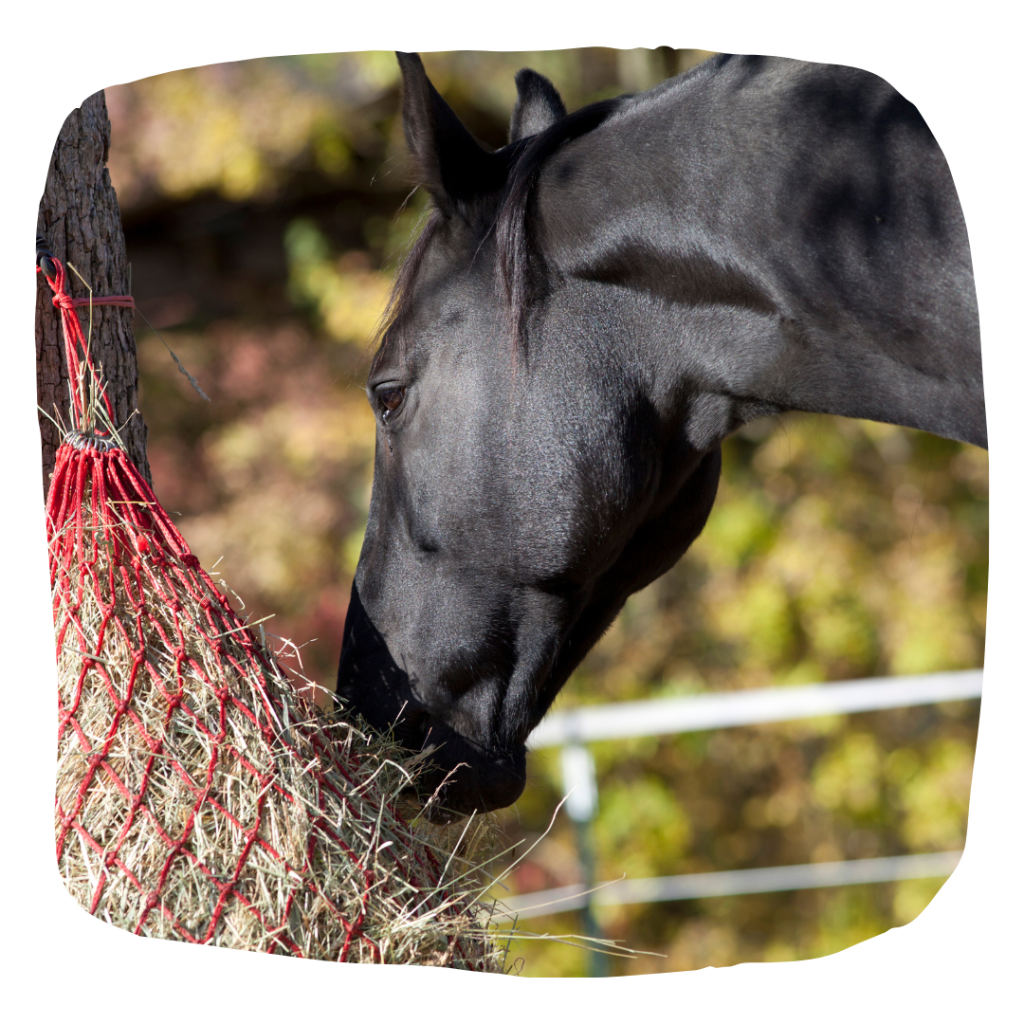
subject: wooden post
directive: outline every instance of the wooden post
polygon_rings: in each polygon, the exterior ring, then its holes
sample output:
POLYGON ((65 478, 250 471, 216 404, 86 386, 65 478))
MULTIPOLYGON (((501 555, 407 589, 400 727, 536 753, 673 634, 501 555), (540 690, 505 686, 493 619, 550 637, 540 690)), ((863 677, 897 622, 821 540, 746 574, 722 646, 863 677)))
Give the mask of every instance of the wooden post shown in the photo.
MULTIPOLYGON (((39 210, 37 231, 45 237, 52 253, 66 265, 70 295, 88 297, 89 291, 68 264, 72 264, 97 296, 130 293, 129 268, 117 199, 106 166, 111 130, 102 90, 87 99, 67 117, 56 141, 39 210)), ((146 425, 136 411, 138 383, 137 360, 131 309, 102 306, 94 308, 90 345, 93 361, 102 374, 129 456, 149 483, 151 478, 146 452, 146 425)), ((59 314, 52 304, 52 293, 40 276, 36 310, 37 391, 39 408, 68 424, 68 372, 65 364, 59 314)), ((61 437, 54 424, 40 412, 39 419, 42 442, 43 487, 45 496, 61 437)), ((88 330, 88 311, 82 325, 88 330)))

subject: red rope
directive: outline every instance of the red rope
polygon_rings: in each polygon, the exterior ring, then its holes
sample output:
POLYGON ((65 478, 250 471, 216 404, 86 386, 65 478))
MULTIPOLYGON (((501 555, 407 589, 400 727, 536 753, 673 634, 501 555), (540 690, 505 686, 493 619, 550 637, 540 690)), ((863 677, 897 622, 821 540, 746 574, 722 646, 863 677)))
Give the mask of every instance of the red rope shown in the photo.
MULTIPOLYGON (((52 303, 61 313, 66 360, 70 378, 77 385, 82 377, 81 360, 85 362, 93 381, 98 381, 88 349, 88 343, 78 316, 75 311, 80 308, 103 305, 135 309, 133 296, 122 295, 80 298, 73 298, 66 289, 67 276, 62 262, 55 257, 48 257, 56 269, 56 275, 51 278, 37 264, 36 273, 42 273, 53 293, 52 303)), ((81 386, 72 387, 72 425, 77 429, 81 428, 85 413, 81 386)), ((108 396, 103 392, 103 400, 112 423, 114 414, 108 396)))

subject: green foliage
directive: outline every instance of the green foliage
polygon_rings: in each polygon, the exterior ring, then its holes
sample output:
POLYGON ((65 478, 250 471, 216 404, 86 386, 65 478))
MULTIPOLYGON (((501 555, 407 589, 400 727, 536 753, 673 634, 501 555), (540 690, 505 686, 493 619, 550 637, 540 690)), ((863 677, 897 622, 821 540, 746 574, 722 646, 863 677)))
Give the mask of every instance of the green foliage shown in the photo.
POLYGON ((308 312, 314 321, 336 340, 364 345, 372 337, 383 312, 391 282, 390 274, 373 269, 365 251, 352 251, 335 260, 331 259, 329 243, 313 221, 307 218, 297 218, 288 225, 284 235, 284 243, 289 265, 289 292, 297 307, 308 312))
POLYGON ((670 783, 656 776, 647 775, 638 777, 610 778, 601 791, 600 810, 594 825, 598 854, 603 864, 612 865, 628 877, 648 877, 672 872, 679 859, 687 853, 691 830, 685 808, 674 794, 670 783), (643 831, 646 841, 636 842, 638 826, 643 831))
POLYGON ((814 798, 821 807, 833 812, 844 811, 855 817, 865 818, 877 811, 879 803, 882 756, 877 740, 870 733, 850 732, 842 736, 818 761, 812 774, 812 790, 814 798))
POLYGON ((900 829, 903 840, 911 849, 956 849, 963 845, 973 762, 973 745, 953 737, 938 737, 927 746, 923 765, 900 788, 899 801, 904 814, 900 829))

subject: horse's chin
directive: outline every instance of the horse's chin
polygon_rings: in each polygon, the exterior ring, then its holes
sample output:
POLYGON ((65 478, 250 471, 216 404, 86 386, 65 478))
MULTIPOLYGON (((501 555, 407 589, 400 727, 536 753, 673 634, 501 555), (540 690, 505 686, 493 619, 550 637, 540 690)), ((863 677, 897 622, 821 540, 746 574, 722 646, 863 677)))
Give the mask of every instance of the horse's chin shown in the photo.
POLYGON ((501 809, 514 803, 524 791, 526 779, 526 750, 524 744, 512 751, 497 753, 483 749, 443 724, 431 723, 429 743, 436 748, 414 783, 415 800, 420 806, 420 813, 435 824, 447 824, 473 813, 484 813, 501 809))

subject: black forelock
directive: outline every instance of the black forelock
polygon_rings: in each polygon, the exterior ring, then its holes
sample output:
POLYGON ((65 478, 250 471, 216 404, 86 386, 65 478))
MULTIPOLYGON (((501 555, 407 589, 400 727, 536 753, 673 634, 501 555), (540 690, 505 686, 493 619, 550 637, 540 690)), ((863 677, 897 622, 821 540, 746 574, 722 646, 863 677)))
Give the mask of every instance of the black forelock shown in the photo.
POLYGON ((413 284, 433 235, 444 216, 438 208, 434 207, 421 232, 401 262, 389 292, 386 304, 379 320, 373 341, 376 351, 371 364, 370 373, 374 372, 396 342, 401 345, 402 331, 401 327, 410 303, 413 284))

